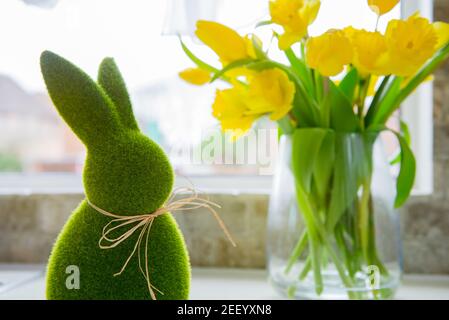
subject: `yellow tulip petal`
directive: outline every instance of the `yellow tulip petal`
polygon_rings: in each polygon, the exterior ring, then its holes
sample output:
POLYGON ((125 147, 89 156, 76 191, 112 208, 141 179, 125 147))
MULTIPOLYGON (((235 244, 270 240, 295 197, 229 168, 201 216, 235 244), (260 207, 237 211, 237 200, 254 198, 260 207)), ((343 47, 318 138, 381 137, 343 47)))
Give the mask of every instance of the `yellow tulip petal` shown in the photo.
POLYGON ((279 39, 279 47, 283 50, 287 49, 293 44, 301 40, 307 33, 308 26, 316 19, 321 3, 319 0, 270 0, 269 6, 271 19, 274 23, 282 26, 285 32, 279 39))
POLYGON ((449 25, 448 23, 440 22, 436 22, 434 23, 433 24, 434 28, 436 31, 438 38, 437 49, 441 48, 449 42, 449 25))
POLYGON ((207 83, 211 80, 211 76, 210 73, 202 69, 198 68, 190 68, 180 72, 179 75, 182 79, 189 83, 196 85, 202 85, 207 83))
POLYGON ((290 48, 294 43, 299 42, 304 35, 300 35, 293 33, 292 33, 287 32, 278 37, 280 38, 278 39, 279 49, 282 50, 286 50, 290 48))
POLYGON ((369 74, 384 75, 386 71, 384 66, 385 56, 387 53, 387 43, 385 38, 380 32, 371 32, 364 30, 359 30, 352 28, 348 28, 344 30, 350 39, 354 50, 354 55, 352 63, 357 69, 362 76, 368 76, 369 74))
POLYGON ((300 14, 304 19, 307 23, 308 25, 312 24, 315 20, 319 12, 319 10, 321 6, 321 1, 319 0, 306 0, 303 8, 301 9, 300 14))
POLYGON ((291 110, 295 92, 295 86, 284 72, 278 69, 267 69, 254 76, 249 85, 249 107, 248 114, 257 114, 261 115, 269 113, 272 120, 279 120, 291 110))
POLYGON ((416 14, 405 20, 393 20, 389 22, 385 35, 387 43, 388 49, 387 69, 393 74, 400 76, 407 77, 413 75, 424 63, 430 59, 437 50, 438 38, 437 32, 432 24, 426 19, 416 14))
POLYGON ((218 55, 223 64, 227 64, 237 60, 248 58, 246 40, 232 29, 216 22, 200 20, 196 23, 197 29, 195 33, 198 38, 218 55))
POLYGON ((390 11, 401 1, 399 0, 368 0, 368 4, 372 11, 379 15, 382 15, 389 12, 390 11))
POLYGON ((234 82, 232 88, 223 90, 217 90, 215 100, 213 106, 213 116, 220 121, 222 129, 226 131, 229 130, 233 132, 233 137, 238 137, 250 129, 254 121, 260 117, 268 114, 272 120, 278 120, 285 116, 291 109, 295 93, 295 86, 284 72, 278 69, 267 69, 252 75, 249 79, 249 85, 243 85, 238 82, 234 82))
POLYGON ((310 67, 319 71, 324 76, 333 76, 337 75, 343 71, 345 66, 352 62, 353 54, 352 46, 350 40, 342 30, 330 30, 321 36, 309 38, 306 45, 306 58, 307 62, 310 67))
POLYGON ((287 28, 296 29, 303 28, 304 24, 302 19, 300 19, 299 12, 304 6, 304 0, 270 0, 269 7, 271 18, 273 22, 287 28))
POLYGON ((251 128, 252 124, 257 117, 245 115, 245 111, 247 110, 247 106, 245 96, 239 87, 232 87, 234 88, 223 90, 217 90, 214 103, 212 107, 213 111, 213 116, 219 120, 223 131, 231 130, 241 132, 236 136, 242 135, 251 128))

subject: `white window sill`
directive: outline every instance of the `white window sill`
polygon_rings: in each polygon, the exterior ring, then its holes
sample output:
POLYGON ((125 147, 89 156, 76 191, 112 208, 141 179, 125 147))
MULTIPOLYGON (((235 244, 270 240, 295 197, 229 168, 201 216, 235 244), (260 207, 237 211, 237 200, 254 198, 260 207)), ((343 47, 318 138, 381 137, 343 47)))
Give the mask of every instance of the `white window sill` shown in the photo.
MULTIPOLYGON (((190 297, 191 300, 274 300, 281 298, 268 283, 266 271, 262 270, 216 269, 212 269, 194 268, 192 272, 192 281, 190 297)), ((44 266, 37 266, 31 267, 16 265, 0 265, 0 281, 5 283, 14 276, 17 282, 21 276, 30 280, 23 281, 18 285, 9 290, 0 293, 0 299, 11 300, 11 299, 32 300, 38 300, 45 299, 45 289, 44 266)), ((403 281, 403 285, 399 288, 396 299, 403 300, 415 300, 440 299, 445 300, 449 299, 449 276, 428 276, 406 275, 403 281)))
MULTIPOLYGON (((12 174, 1 174, 0 187, 0 194, 15 194, 19 195, 40 194, 52 194, 83 193, 81 177, 73 174, 12 174)), ((175 186, 188 186, 191 184, 200 191, 205 192, 212 193, 235 194, 246 193, 269 194, 271 190, 271 176, 251 176, 227 175, 225 176, 190 176, 186 178, 181 177, 177 179, 175 186)))
MULTIPOLYGON (((20 195, 43 194, 79 194, 83 193, 83 188, 81 180, 81 176, 77 176, 72 174, 26 174, 2 173, 0 181, 0 195, 20 195)), ((187 186, 191 184, 198 190, 202 192, 220 194, 270 194, 272 185, 272 176, 251 176, 231 175, 221 176, 217 175, 215 176, 190 176, 187 178, 179 178, 174 185, 179 186, 187 186)), ((428 189, 415 188, 412 192, 412 196, 422 196, 430 194, 428 189)))

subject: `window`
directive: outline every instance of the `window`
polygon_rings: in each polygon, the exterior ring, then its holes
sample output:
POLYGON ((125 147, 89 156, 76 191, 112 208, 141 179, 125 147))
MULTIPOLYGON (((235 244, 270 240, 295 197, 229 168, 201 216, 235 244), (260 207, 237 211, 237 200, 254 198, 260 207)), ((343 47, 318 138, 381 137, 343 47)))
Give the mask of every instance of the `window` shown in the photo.
MULTIPOLYGON (((48 48, 66 57, 94 76, 99 63, 104 56, 113 56, 124 74, 142 130, 165 148, 179 174, 195 178, 201 187, 235 186, 235 174, 246 175, 242 187, 254 185, 268 189, 271 176, 257 176, 261 165, 270 166, 274 158, 276 143, 274 125, 267 121, 260 125, 268 129, 265 137, 246 140, 248 157, 242 162, 234 156, 228 160, 220 153, 214 155, 208 164, 201 160, 203 149, 211 141, 220 141, 221 149, 228 150, 234 148, 225 137, 221 137, 217 123, 210 114, 214 93, 211 87, 192 87, 178 79, 177 72, 191 65, 181 49, 175 33, 192 34, 194 21, 200 18, 213 19, 236 28, 243 33, 253 31, 254 22, 267 16, 267 0, 182 0, 160 1, 135 0, 131 2, 123 0, 2 0, 0 4, 0 40, 3 44, 0 59, 0 188, 7 192, 18 189, 49 190, 81 189, 80 175, 84 158, 84 148, 59 118, 46 93, 38 65, 40 52, 48 48), (265 163, 247 161, 256 148, 265 148, 265 163), (206 177, 222 177, 219 184, 206 177)), ((419 167, 417 188, 418 192, 430 192, 432 184, 431 108, 417 108, 423 104, 431 104, 432 96, 431 84, 426 86, 405 104, 403 115, 411 124, 415 150, 418 156, 419 167)), ((350 23, 356 26, 372 29, 377 21, 362 0, 348 0, 344 1, 322 0, 322 10, 310 33, 315 34, 332 27, 343 27, 350 23)), ((402 12, 407 15, 418 9, 427 16, 431 11, 430 1, 407 0, 402 12)), ((211 52, 191 39, 185 40, 200 55, 214 61, 211 52)), ((389 19, 401 16, 398 8, 381 19, 380 28, 384 28, 389 19)), ((268 43, 271 35, 269 31, 261 29, 256 32, 268 43)))
MULTIPOLYGON (((433 189, 433 86, 431 82, 426 82, 402 105, 401 112, 401 116, 409 125, 412 141, 412 147, 415 153, 417 163, 416 182, 415 180, 414 194, 421 195, 432 193, 433 189)), ((403 1, 402 8, 402 16, 409 16, 418 11, 424 16, 431 19, 433 18, 433 1, 429 0, 409 0, 403 1)))

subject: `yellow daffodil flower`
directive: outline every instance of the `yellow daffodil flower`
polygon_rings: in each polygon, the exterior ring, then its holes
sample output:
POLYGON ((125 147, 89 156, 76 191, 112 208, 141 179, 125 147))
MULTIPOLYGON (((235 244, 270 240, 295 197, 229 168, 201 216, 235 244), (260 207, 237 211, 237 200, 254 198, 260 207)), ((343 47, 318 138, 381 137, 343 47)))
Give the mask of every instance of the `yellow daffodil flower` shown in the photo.
POLYGON ((379 15, 379 16, 389 12, 390 11, 401 1, 399 0, 368 0, 368 4, 372 11, 379 15))
POLYGON ((213 116, 219 120, 224 131, 234 131, 233 139, 242 135, 251 128, 253 122, 260 117, 268 114, 272 120, 279 120, 291 110, 295 92, 295 87, 284 72, 278 69, 268 69, 253 75, 250 79, 248 86, 237 81, 232 88, 223 90, 217 90, 215 101, 213 105, 213 116))
POLYGON ((275 121, 280 119, 286 115, 291 110, 295 92, 295 86, 284 72, 278 69, 269 69, 257 73, 251 80, 248 91, 250 103, 247 114, 265 114, 270 113, 270 119, 275 121))
POLYGON ((426 19, 416 14, 405 20, 393 20, 389 22, 385 35, 388 48, 388 68, 392 74, 405 77, 412 75, 430 58, 431 58, 437 49, 438 41, 438 34, 434 26, 426 19))
POLYGON ((195 33, 198 38, 218 55, 223 65, 226 65, 234 61, 250 58, 255 58, 255 52, 251 40, 247 37, 243 37, 232 29, 228 27, 216 22, 200 20, 196 23, 197 28, 195 33))
POLYGON ((306 57, 307 63, 310 67, 319 71, 324 76, 334 76, 342 72, 345 66, 351 63, 353 58, 353 49, 350 40, 342 30, 336 30, 332 29, 320 36, 309 38, 306 45, 306 57))
POLYGON ((435 30, 436 30, 438 38, 437 49, 439 49, 445 45, 449 42, 449 25, 448 23, 440 22, 437 22, 433 23, 433 25, 435 30))
POLYGON ((207 83, 211 80, 211 75, 209 72, 199 68, 189 68, 179 73, 180 78, 191 84, 198 85, 203 85, 207 83))
POLYGON ((257 119, 258 115, 247 115, 246 113, 248 109, 247 88, 237 83, 235 86, 229 89, 221 90, 216 90, 216 97, 212 107, 213 111, 213 116, 219 120, 223 131, 229 131, 234 132, 232 138, 235 139, 242 135, 251 128, 253 122, 257 119))
POLYGON ((384 36, 379 32, 371 32, 364 30, 358 30, 350 27, 345 29, 345 32, 350 39, 353 47, 354 53, 352 64, 356 67, 360 74, 364 77, 368 76, 369 74, 382 75, 386 73, 384 62, 385 64, 385 57, 387 54, 387 44, 384 36))
POLYGON ((270 0, 269 7, 272 22, 283 27, 284 33, 279 38, 279 46, 281 50, 285 50, 295 43, 300 41, 307 33, 308 26, 313 23, 317 16, 321 3, 319 0, 270 0))

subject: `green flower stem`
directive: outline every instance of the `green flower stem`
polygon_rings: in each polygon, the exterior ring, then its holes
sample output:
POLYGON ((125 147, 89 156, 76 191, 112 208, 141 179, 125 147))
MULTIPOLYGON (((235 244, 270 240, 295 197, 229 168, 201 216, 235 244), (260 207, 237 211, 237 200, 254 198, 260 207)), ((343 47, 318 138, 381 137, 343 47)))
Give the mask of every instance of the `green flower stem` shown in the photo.
POLYGON ((364 116, 365 106, 365 102, 368 92, 371 80, 371 76, 369 76, 369 77, 360 81, 360 85, 359 94, 358 98, 356 102, 357 106, 357 111, 360 121, 360 126, 363 130, 365 127, 365 121, 364 116))
POLYGON ((317 70, 315 73, 314 71, 314 80, 316 88, 317 99, 320 104, 322 102, 324 93, 323 78, 319 73, 317 70))
POLYGON ((337 245, 340 249, 341 253, 342 252, 345 264, 350 276, 353 277, 355 273, 353 266, 353 262, 356 261, 356 257, 351 255, 351 253, 345 242, 342 227, 338 226, 340 227, 336 228, 335 233, 334 233, 337 245))
POLYGON ((313 218, 314 213, 307 199, 307 197, 300 183, 296 181, 296 192, 298 203, 300 209, 303 214, 306 226, 308 231, 309 245, 310 255, 312 268, 313 270, 315 286, 316 293, 319 295, 323 292, 323 281, 321 271, 320 257, 319 253, 320 249, 320 240, 316 229, 313 222, 313 218))
MULTIPOLYGON (((349 289, 353 288, 353 281, 346 273, 345 269, 338 256, 335 252, 330 241, 326 230, 323 224, 319 221, 315 215, 311 205, 308 200, 307 196, 300 183, 296 181, 296 192, 298 205, 303 214, 309 236, 310 253, 314 275, 316 291, 319 296, 323 290, 323 283, 321 271, 320 256, 320 247, 321 241, 332 260, 345 286, 349 289)), ((357 298, 359 294, 352 292, 348 292, 349 298, 357 298)))
POLYGON ((303 269, 299 275, 299 280, 304 280, 306 278, 312 267, 312 261, 309 255, 306 259, 303 269))
POLYGON ((301 236, 296 245, 287 263, 287 265, 284 272, 287 274, 291 271, 291 269, 296 261, 298 260, 301 254, 304 250, 306 246, 308 241, 307 233, 308 232, 304 231, 301 236))
POLYGON ((358 223, 360 237, 361 247, 365 261, 368 262, 369 260, 369 252, 370 238, 369 217, 370 213, 369 206, 370 196, 371 176, 364 181, 362 186, 363 188, 362 195, 359 204, 359 208, 358 212, 359 216, 358 223))
POLYGON ((369 125, 370 124, 373 117, 377 111, 378 106, 380 101, 384 94, 384 92, 390 80, 390 76, 385 76, 376 92, 376 93, 370 105, 367 113, 365 117, 365 127, 369 125))

